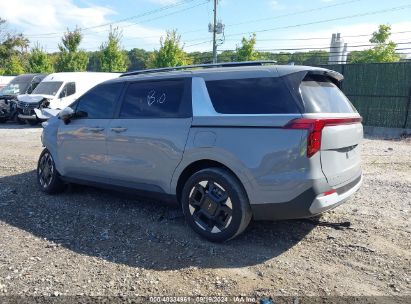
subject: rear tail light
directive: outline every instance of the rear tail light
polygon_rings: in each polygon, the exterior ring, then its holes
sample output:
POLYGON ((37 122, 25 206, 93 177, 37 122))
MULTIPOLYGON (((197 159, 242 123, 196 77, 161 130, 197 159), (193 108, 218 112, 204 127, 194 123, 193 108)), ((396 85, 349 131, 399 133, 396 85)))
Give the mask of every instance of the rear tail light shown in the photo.
POLYGON ((356 117, 354 118, 320 118, 316 119, 306 118, 300 118, 294 119, 287 123, 283 128, 290 129, 301 129, 308 130, 307 143, 307 157, 309 158, 319 151, 321 147, 321 143, 322 131, 324 127, 329 126, 344 125, 349 124, 360 123, 363 119, 360 117, 356 117))

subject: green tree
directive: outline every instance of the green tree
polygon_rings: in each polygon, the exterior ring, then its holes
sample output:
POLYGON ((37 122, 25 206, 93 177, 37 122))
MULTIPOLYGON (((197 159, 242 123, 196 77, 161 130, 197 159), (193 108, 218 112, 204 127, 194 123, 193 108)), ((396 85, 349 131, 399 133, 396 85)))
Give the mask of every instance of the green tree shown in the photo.
POLYGON ((371 39, 369 41, 376 46, 372 48, 367 50, 361 51, 354 51, 349 54, 349 63, 360 63, 383 62, 396 62, 400 60, 400 56, 396 52, 395 50, 397 46, 394 42, 389 40, 391 33, 391 26, 382 24, 379 27, 378 31, 374 32, 371 39))
MULTIPOLYGON (((219 54, 218 57, 218 62, 233 62, 237 60, 237 55, 236 51, 230 50, 225 50, 219 54)), ((212 53, 208 53, 211 55, 208 58, 212 58, 212 53)), ((209 60, 210 63, 210 59, 209 60)))
POLYGON ((237 61, 253 61, 258 59, 258 54, 255 50, 256 40, 256 35, 254 34, 248 39, 244 37, 243 37, 241 42, 241 46, 237 46, 236 51, 236 56, 237 61))
POLYGON ((53 66, 51 60, 46 52, 41 48, 39 44, 36 44, 34 48, 32 49, 29 57, 28 62, 29 71, 33 73, 52 73, 53 71, 53 66))
POLYGON ((294 62, 295 64, 302 65, 318 65, 327 64, 328 62, 329 53, 326 51, 318 50, 320 51, 297 52, 291 54, 289 60, 289 62, 294 62))
POLYGON ((144 69, 148 67, 148 61, 150 57, 151 53, 139 48, 133 48, 132 50, 128 51, 127 56, 128 56, 129 64, 127 69, 130 71, 131 70, 139 70, 144 69))
POLYGON ((126 69, 126 54, 121 48, 120 44, 122 36, 121 31, 117 28, 113 28, 115 29, 110 28, 109 36, 108 41, 101 45, 100 49, 101 51, 100 55, 101 55, 100 59, 101 63, 101 70, 105 72, 124 72, 126 69))
POLYGON ((289 53, 281 52, 277 54, 275 54, 274 60, 276 60, 278 64, 286 64, 290 62, 291 60, 291 54, 289 53))
POLYGON ((68 31, 63 35, 62 39, 62 43, 58 45, 60 52, 56 64, 56 70, 59 72, 68 72, 85 71, 87 67, 88 62, 88 58, 87 53, 79 49, 80 44, 82 39, 82 35, 80 30, 76 28, 74 31, 68 31))
POLYGON ((24 72, 27 61, 27 49, 30 41, 21 34, 14 34, 8 30, 6 20, 0 18, 0 71, 2 74, 9 73, 16 74, 20 71, 24 72))
POLYGON ((190 64, 192 62, 187 55, 183 50, 183 46, 180 46, 181 36, 177 34, 176 30, 171 31, 167 31, 166 38, 161 37, 160 42, 160 49, 154 52, 150 57, 148 62, 148 66, 153 68, 178 66, 190 64))
POLYGON ((97 72, 101 71, 101 51, 90 51, 92 52, 87 52, 87 55, 89 59, 87 67, 87 71, 90 71, 97 72))
POLYGON ((4 69, 4 74, 9 75, 15 75, 24 74, 25 72, 25 70, 20 57, 16 55, 12 55, 8 60, 5 65, 3 69, 4 69))

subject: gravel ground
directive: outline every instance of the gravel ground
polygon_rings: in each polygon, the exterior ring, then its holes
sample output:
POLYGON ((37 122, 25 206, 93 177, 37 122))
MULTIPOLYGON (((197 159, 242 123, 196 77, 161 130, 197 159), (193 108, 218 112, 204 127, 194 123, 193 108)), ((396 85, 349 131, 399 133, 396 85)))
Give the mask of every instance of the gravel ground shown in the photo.
POLYGON ((71 186, 63 194, 56 196, 45 195, 36 188, 35 171, 37 159, 42 149, 40 142, 41 129, 8 124, 0 126, 1 149, 0 158, 0 295, 85 295, 96 296, 205 295, 296 296, 307 295, 318 296, 337 295, 374 296, 411 295, 411 225, 410 221, 411 193, 411 141, 402 141, 366 139, 363 144, 364 185, 345 205, 314 219, 272 222, 253 222, 244 234, 234 240, 222 245, 207 242, 199 238, 185 223, 179 210, 172 205, 118 193, 82 186, 71 186))

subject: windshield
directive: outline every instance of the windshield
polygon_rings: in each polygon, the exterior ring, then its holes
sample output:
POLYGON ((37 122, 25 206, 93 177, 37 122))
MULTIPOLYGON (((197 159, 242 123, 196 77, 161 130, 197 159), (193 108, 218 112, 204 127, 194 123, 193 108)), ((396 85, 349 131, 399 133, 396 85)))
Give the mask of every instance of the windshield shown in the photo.
POLYGON ((27 91, 28 87, 30 84, 30 82, 12 82, 10 83, 0 91, 1 95, 16 95, 23 94, 27 91))
POLYGON ((63 83, 64 82, 60 82, 54 81, 56 82, 50 81, 46 81, 48 82, 42 82, 36 87, 32 93, 33 94, 53 95, 53 96, 57 94, 58 91, 63 83))

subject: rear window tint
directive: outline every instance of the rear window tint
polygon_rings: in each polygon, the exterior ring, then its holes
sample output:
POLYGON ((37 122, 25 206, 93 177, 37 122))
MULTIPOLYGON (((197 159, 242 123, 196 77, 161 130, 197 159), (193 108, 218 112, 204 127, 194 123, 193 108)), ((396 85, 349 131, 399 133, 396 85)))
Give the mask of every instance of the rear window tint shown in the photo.
POLYGON ((306 76, 300 85, 300 89, 306 113, 351 113, 356 112, 355 108, 341 90, 326 77, 313 75, 306 76))
POLYGON ((206 84, 212 103, 216 111, 223 114, 272 114, 299 113, 298 108, 292 96, 283 82, 281 78, 270 78, 255 78, 207 81, 206 84))

